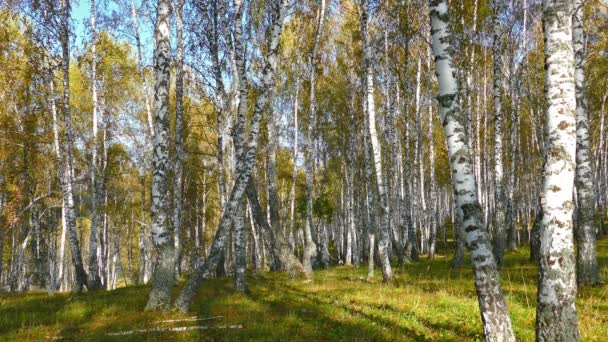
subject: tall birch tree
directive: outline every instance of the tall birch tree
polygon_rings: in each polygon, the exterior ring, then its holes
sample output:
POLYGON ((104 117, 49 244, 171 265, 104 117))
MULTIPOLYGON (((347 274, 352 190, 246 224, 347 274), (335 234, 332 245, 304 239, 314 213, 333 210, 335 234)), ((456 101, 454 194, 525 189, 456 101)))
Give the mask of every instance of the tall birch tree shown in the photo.
POLYGON ((493 62, 493 85, 492 89, 494 118, 494 176, 495 196, 494 200, 495 204, 494 227, 495 237, 494 254, 498 265, 502 265, 506 241, 506 222, 505 217, 506 197, 503 162, 503 145, 502 136, 503 132, 502 115, 502 50, 501 45, 502 33, 500 21, 500 17, 502 13, 503 1, 499 0, 492 0, 492 14, 493 38, 492 42, 493 62))
POLYGON ((364 64, 364 96, 367 98, 365 111, 368 122, 369 135, 373 161, 376 177, 376 183, 380 201, 380 218, 379 231, 378 252, 380 259, 383 278, 385 282, 391 281, 393 277, 392 269, 390 264, 389 253, 390 236, 388 200, 387 192, 383 176, 382 159, 382 153, 376 128, 375 102, 374 99, 374 78, 372 64, 372 50, 369 32, 369 24, 370 12, 368 0, 361 0, 361 23, 362 41, 364 64))
POLYGON ((595 206, 595 185, 590 157, 590 143, 589 128, 590 124, 586 89, 585 70, 586 60, 583 0, 575 0, 575 10, 573 18, 573 43, 575 63, 576 119, 576 170, 575 181, 577 198, 576 225, 577 259, 577 280, 579 285, 595 285, 601 282, 595 247, 596 234, 594 222, 595 206))
POLYGON ((305 163, 306 185, 306 218, 304 232, 304 238, 305 242, 303 254, 303 266, 305 271, 309 276, 312 272, 312 264, 317 252, 317 247, 312 237, 313 217, 313 194, 315 146, 315 130, 317 123, 316 118, 317 112, 316 87, 318 56, 318 52, 325 19, 325 0, 321 0, 317 9, 315 37, 314 36, 312 51, 310 55, 310 71, 309 79, 310 83, 309 100, 310 111, 309 113, 307 135, 305 141, 305 163))
POLYGON ((151 209, 152 221, 151 232, 153 241, 159 254, 152 278, 152 286, 146 307, 147 310, 168 309, 171 303, 171 295, 175 280, 175 251, 173 237, 168 224, 169 205, 168 188, 169 155, 168 151, 169 133, 169 92, 170 70, 170 0, 158 0, 155 33, 155 89, 154 104, 155 110, 153 158, 152 203, 151 209))
POLYGON ((475 279, 475 283, 485 336, 487 341, 515 341, 513 330, 506 303, 500 284, 500 279, 488 236, 482 225, 482 210, 477 197, 477 191, 465 133, 466 117, 460 106, 456 72, 453 62, 453 49, 450 45, 450 35, 448 5, 448 0, 429 0, 432 38, 432 47, 435 59, 436 73, 439 83, 439 93, 437 98, 439 106, 440 119, 444 128, 452 176, 452 183, 456 206, 456 213, 459 217, 466 234, 466 245, 470 249, 475 279))
POLYGON ((574 211, 573 188, 576 168, 575 157, 577 137, 576 132, 575 62, 572 43, 573 35, 572 28, 573 2, 569 0, 543 0, 543 26, 545 38, 545 72, 546 128, 547 135, 544 173, 543 196, 541 202, 543 213, 540 237, 540 256, 537 304, 536 333, 536 341, 576 341, 580 339, 576 306, 576 267, 573 238, 573 216, 574 211))
POLYGON ((64 163, 64 176, 62 181, 63 199, 65 206, 68 239, 74 268, 74 274, 75 284, 73 290, 75 292, 81 292, 87 285, 87 275, 84 269, 83 261, 80 246, 76 229, 76 210, 74 202, 74 163, 73 159, 74 137, 70 107, 70 82, 69 78, 70 60, 70 31, 71 5, 69 0, 62 0, 60 39, 62 55, 61 61, 61 65, 63 76, 63 100, 62 109, 65 127, 64 163))
POLYGON ((91 0, 91 16, 90 20, 92 37, 91 53, 92 57, 91 68, 91 84, 93 108, 92 107, 93 140, 91 150, 92 150, 91 171, 91 185, 93 192, 91 199, 91 210, 92 214, 89 244, 89 272, 88 287, 92 289, 101 287, 101 280, 99 276, 97 255, 98 253, 98 226, 99 222, 98 201, 100 199, 99 192, 99 187, 97 178, 98 150, 98 116, 99 109, 98 105, 97 80, 97 39, 96 16, 96 4, 95 0, 91 0))
MULTIPOLYGON (((221 256, 221 252, 225 249, 229 230, 246 189, 249 185, 257 151, 262 114, 266 107, 269 98, 272 94, 279 51, 280 41, 285 16, 286 18, 289 0, 273 0, 270 4, 272 21, 266 55, 262 75, 262 84, 257 95, 254 111, 250 123, 249 137, 236 174, 236 178, 231 193, 222 211, 220 222, 207 259, 191 274, 190 278, 175 303, 175 307, 182 312, 188 311, 193 298, 203 281, 213 275, 221 256)), ((244 135, 245 131, 241 129, 234 133, 238 135, 244 135)))

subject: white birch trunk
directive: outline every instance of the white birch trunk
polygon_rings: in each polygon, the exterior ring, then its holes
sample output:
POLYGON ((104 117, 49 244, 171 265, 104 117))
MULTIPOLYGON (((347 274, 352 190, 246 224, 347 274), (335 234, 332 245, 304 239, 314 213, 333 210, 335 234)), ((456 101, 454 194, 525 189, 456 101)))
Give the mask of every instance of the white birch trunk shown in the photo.
MULTIPOLYGON (((272 25, 266 58, 262 77, 263 83, 256 100, 256 104, 251 122, 248 143, 241 160, 230 196, 223 209, 218 228, 207 261, 194 271, 175 303, 176 308, 183 312, 187 311, 196 292, 204 280, 212 276, 220 259, 221 253, 225 248, 230 226, 235 216, 246 188, 250 183, 252 170, 257 150, 262 113, 273 90, 281 34, 285 17, 287 13, 288 0, 275 0, 272 4, 272 25)), ((243 130, 235 132, 244 136, 243 130)))
POLYGON ((494 157, 495 165, 494 169, 495 181, 495 217, 494 224, 495 238, 494 253, 498 266, 502 265, 506 241, 506 222, 505 218, 506 196, 504 181, 503 171, 502 112, 501 90, 502 88, 502 66, 501 45, 502 32, 499 19, 502 14, 501 10, 503 5, 501 0, 493 0, 492 6, 493 40, 492 46, 493 56, 493 94, 494 104, 493 108, 494 112, 494 157))
POLYGON ((500 279, 487 234, 482 225, 482 211, 477 196, 476 186, 465 137, 466 118, 460 107, 458 97, 458 90, 452 58, 453 49, 450 45, 449 17, 447 0, 430 0, 430 12, 432 39, 432 46, 435 58, 436 72, 439 82, 439 91, 438 100, 440 112, 440 118, 443 124, 447 144, 452 176, 452 183, 456 205, 456 211, 466 234, 466 243, 470 250, 475 278, 475 282, 486 341, 515 341, 512 327, 505 299, 500 286, 500 279))
POLYGON ((168 151, 169 135, 169 94, 170 72, 170 0, 158 0, 155 36, 155 108, 153 159, 152 203, 151 210, 152 219, 151 232, 153 241, 159 253, 152 280, 152 286, 145 310, 165 310, 170 307, 172 290, 175 282, 175 251, 172 233, 168 224, 169 205, 168 188, 169 155, 168 151))
POLYGON ((577 137, 576 154, 576 175, 575 181, 577 198, 576 227, 577 255, 577 280, 579 285, 595 285, 601 283, 595 245, 596 235, 594 222, 595 218, 595 185, 590 157, 591 152, 589 130, 590 122, 587 102, 585 77, 584 70, 586 62, 583 0, 575 0, 576 9, 573 18, 573 42, 575 62, 576 100, 576 133, 577 137))
POLYGON ((376 176, 377 189, 380 199, 380 221, 379 230, 380 238, 378 244, 378 249, 384 281, 388 282, 392 280, 393 274, 389 258, 389 254, 390 234, 388 224, 388 217, 389 215, 387 194, 383 176, 382 163, 382 154, 376 129, 375 107, 374 96, 374 81, 372 65, 372 52, 369 34, 369 4, 367 0, 361 0, 361 21, 363 45, 364 56, 365 94, 367 98, 367 104, 365 110, 367 116, 370 140, 373 160, 376 176))
POLYGON ((543 212, 540 240, 539 274, 537 304, 536 337, 537 341, 576 341, 580 339, 575 301, 577 289, 573 237, 573 186, 575 174, 576 128, 576 108, 574 54, 572 46, 572 0, 543 0, 543 26, 545 34, 545 75, 546 124, 547 136, 543 191, 544 195, 541 201, 543 212))
POLYGON ((310 108, 305 150, 306 195, 307 202, 306 211, 306 217, 304 231, 305 244, 303 254, 303 266, 305 271, 308 275, 312 274, 312 265, 317 253, 317 248, 312 238, 313 216, 313 191, 314 173, 315 143, 316 134, 314 131, 316 127, 316 112, 317 108, 316 97, 317 59, 319 46, 324 24, 326 0, 321 0, 317 12, 316 31, 313 44, 313 49, 310 58, 310 84, 309 101, 310 108))
POLYGON ((93 109, 92 107, 93 140, 92 144, 91 177, 91 185, 93 193, 91 197, 91 209, 92 215, 90 236, 89 243, 89 271, 88 288, 91 289, 101 288, 101 283, 98 268, 97 252, 99 214, 98 209, 99 189, 97 178, 98 146, 98 113, 97 82, 96 73, 97 75, 97 53, 96 6, 95 0, 91 0, 91 16, 90 20, 92 36, 92 43, 91 47, 92 61, 91 80, 93 109))
POLYGON ((63 183, 62 182, 63 198, 65 203, 68 240, 70 246, 75 275, 75 285, 72 291, 81 292, 87 284, 87 276, 84 269, 82 257, 76 229, 76 212, 74 207, 73 186, 73 151, 74 143, 70 105, 69 67, 70 61, 69 32, 70 10, 69 0, 63 0, 62 7, 61 37, 62 55, 63 89, 63 112, 65 127, 65 142, 64 149, 65 153, 64 162, 65 160, 63 183))

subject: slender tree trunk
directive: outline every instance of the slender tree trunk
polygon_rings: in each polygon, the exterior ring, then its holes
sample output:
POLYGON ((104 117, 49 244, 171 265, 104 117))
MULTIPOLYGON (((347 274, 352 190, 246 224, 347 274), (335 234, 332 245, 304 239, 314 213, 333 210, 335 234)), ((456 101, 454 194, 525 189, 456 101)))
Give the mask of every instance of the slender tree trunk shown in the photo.
POLYGON ((589 116, 587 101, 584 68, 586 63, 585 48, 584 15, 583 0, 575 0, 576 9, 573 18, 573 40, 575 63, 576 100, 576 133, 577 137, 576 152, 576 175, 577 211, 576 216, 577 268, 577 280, 579 285, 595 285, 601 283, 597 261, 595 245, 596 235, 594 221, 595 207, 595 185, 590 157, 589 116))
MULTIPOLYGON (((263 70, 263 83, 256 100, 256 104, 250 126, 248 145, 243 153, 231 194, 223 210, 218 229, 208 257, 204 263, 194 271, 175 303, 176 308, 183 312, 188 311, 191 301, 203 280, 208 279, 216 268, 223 250, 225 249, 229 228, 236 214, 246 188, 250 182, 252 169, 257 151, 258 139, 262 113, 266 107, 269 97, 271 97, 275 80, 275 73, 278 57, 280 38, 282 31, 284 19, 287 12, 288 0, 275 0, 272 4, 272 16, 273 20, 267 54, 263 70)), ((238 135, 244 135, 243 129, 235 132, 238 135)))
POLYGON ((470 157, 465 138, 465 130, 466 118, 459 105, 458 90, 452 58, 453 49, 449 43, 450 36, 448 6, 447 0, 430 0, 430 12, 432 39, 432 46, 436 63, 436 72, 439 82, 439 94, 437 98, 440 107, 440 118, 443 124, 452 174, 452 181, 456 203, 457 214, 461 219, 466 235, 466 242, 471 252, 471 256, 475 278, 475 282, 485 335, 487 341, 515 341, 514 335, 505 299, 500 284, 500 279, 487 234, 482 225, 482 210, 477 198, 477 192, 470 157))
POLYGON ((243 292, 247 291, 246 271, 247 269, 247 253, 246 249, 247 239, 247 232, 245 228, 245 207, 242 202, 237 209, 233 224, 234 224, 234 278, 234 287, 236 291, 243 292))
POLYGON ((154 135, 154 127, 153 116, 150 102, 149 97, 149 93, 147 80, 145 76, 145 70, 143 64, 143 59, 141 43, 141 38, 139 29, 139 25, 138 16, 135 0, 131 0, 131 12, 134 31, 136 41, 137 55, 137 59, 140 76, 142 78, 144 97, 146 112, 148 135, 151 140, 154 135))
POLYGON ((573 241, 573 184, 575 175, 576 123, 575 72, 572 44, 572 0, 543 0, 543 27, 545 35, 545 87, 547 140, 542 206, 543 210, 537 304, 536 335, 537 341, 576 341, 580 340, 576 307, 575 303, 577 290, 575 269, 576 265, 573 241))
POLYGON ((317 62, 317 58, 321 36, 323 32, 326 0, 321 0, 317 12, 317 16, 316 31, 313 44, 313 49, 310 58, 310 86, 309 99, 310 105, 309 120, 306 140, 305 161, 306 185, 306 197, 307 201, 306 212, 306 219, 304 231, 305 244, 303 254, 303 266, 306 273, 310 276, 312 273, 312 265, 317 253, 317 248, 312 238, 313 216, 313 193, 314 171, 315 145, 316 135, 314 131, 317 124, 316 114, 317 109, 316 94, 317 62))
POLYGON ((382 164, 382 154, 376 130, 375 108, 374 95, 374 80, 372 66, 372 52, 368 30, 369 26, 369 4, 367 0, 361 0, 361 22, 364 54, 365 92, 367 99, 365 111, 367 115, 369 134, 373 159, 376 175, 376 182, 380 199, 380 223, 379 228, 380 238, 378 244, 378 253, 381 261, 381 265, 384 282, 392 281, 393 275, 389 257, 390 234, 388 224, 389 213, 388 208, 388 201, 386 189, 383 177, 382 164))
POLYGON ((176 28, 177 34, 177 56, 175 92, 176 99, 175 150, 173 195, 173 228, 176 269, 176 278, 179 278, 181 271, 182 249, 181 233, 182 229, 183 191, 183 176, 184 142, 183 143, 184 127, 183 101, 184 95, 183 89, 184 83, 184 69, 183 65, 184 55, 183 26, 183 12, 184 0, 178 0, 175 9, 176 28))
POLYGON ((87 284, 87 275, 84 269, 83 262, 76 229, 76 212, 74 207, 73 186, 73 150, 74 143, 70 105, 69 67, 70 61, 69 32, 70 10, 69 0, 63 0, 61 37, 62 55, 63 87, 63 113, 65 125, 65 159, 64 174, 62 186, 63 192, 63 199, 65 203, 68 239, 70 246, 75 275, 75 285, 73 289, 74 292, 81 292, 87 284))
POLYGON ((430 232, 429 255, 429 259, 433 260, 435 255, 436 246, 437 224, 437 214, 438 212, 436 196, 435 160, 434 143, 433 109, 432 105, 429 105, 428 132, 429 156, 429 173, 430 177, 429 202, 430 202, 428 215, 430 222, 429 222, 431 231, 430 232))
POLYGON ((495 217, 494 221, 495 235, 494 253, 498 266, 502 265, 503 261, 506 241, 505 209, 506 205, 506 193, 504 183, 503 171, 502 112, 502 102, 501 98, 502 80, 502 51, 501 46, 502 32, 500 24, 500 17, 502 14, 502 0, 493 0, 492 6, 493 40, 492 49, 494 58, 493 61, 493 67, 494 71, 493 75, 494 123, 494 157, 495 165, 494 169, 495 179, 495 217))
POLYGON ((268 203, 270 222, 271 226, 276 234, 282 234, 281 229, 281 225, 279 211, 279 206, 280 204, 278 192, 277 181, 276 161, 277 141, 278 138, 276 134, 277 128, 275 124, 276 118, 273 110, 269 110, 267 113, 267 131, 268 141, 266 151, 266 172, 268 203))
MULTIPOLYGON (((290 240, 294 236, 296 227, 295 223, 296 219, 295 212, 295 207, 296 187, 298 171, 296 163, 298 155, 298 144, 299 140, 298 123, 299 99, 299 87, 300 85, 298 81, 295 86, 294 105, 294 138, 293 161, 294 165, 292 175, 292 183, 290 191, 290 227, 289 234, 290 240)), ((294 245, 289 248, 293 250, 295 246, 295 242, 294 245)))
POLYGON ((147 305, 145 310, 166 310, 170 307, 172 290, 175 282, 175 251, 172 233, 168 224, 169 205, 168 192, 169 155, 168 151, 169 133, 169 91, 170 69, 170 0, 158 0, 155 39, 156 43, 155 48, 155 110, 153 162, 152 201, 151 211, 152 219, 151 232, 153 241, 159 253, 156 266, 153 274, 152 285, 147 305))
MULTIPOLYGON (((49 83, 49 87, 52 119, 53 141, 54 152, 58 163, 57 168, 58 172, 58 176, 62 185, 66 181, 64 180, 65 174, 65 165, 63 161, 60 149, 59 132, 59 127, 57 111, 55 97, 53 75, 50 75, 51 79, 49 83)), ((65 202, 62 196, 61 217, 61 228, 59 254, 57 260, 57 274, 55 280, 55 289, 59 291, 64 275, 64 267, 65 245, 67 229, 65 202)))
POLYGON ((88 289, 96 289, 101 287, 101 283, 98 270, 97 250, 99 214, 98 210, 99 188, 97 182, 97 177, 98 129, 98 110, 97 85, 97 53, 96 49, 97 41, 96 18, 96 5, 95 0, 91 0, 91 20, 92 43, 91 49, 92 59, 91 82, 93 107, 92 112, 93 134, 92 138, 91 183, 93 193, 91 197, 91 209, 92 215, 90 236, 89 243, 89 270, 88 289))

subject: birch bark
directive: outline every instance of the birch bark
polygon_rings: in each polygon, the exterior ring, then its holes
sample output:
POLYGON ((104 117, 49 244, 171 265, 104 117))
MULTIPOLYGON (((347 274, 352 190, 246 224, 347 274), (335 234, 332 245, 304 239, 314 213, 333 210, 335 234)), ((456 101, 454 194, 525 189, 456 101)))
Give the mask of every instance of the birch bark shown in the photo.
POLYGON ((547 134, 542 205, 543 210, 542 227, 540 234, 540 256, 537 304, 536 335, 537 341, 580 341, 575 301, 577 292, 573 238, 573 186, 575 174, 576 128, 576 110, 574 54, 572 46, 572 0, 543 0, 543 27, 545 35, 545 74, 546 126, 547 134))
POLYGON ((96 48, 97 42, 96 17, 96 5, 95 0, 91 0, 91 18, 90 18, 92 37, 92 44, 91 48, 92 60, 91 81, 93 109, 92 107, 93 140, 92 144, 91 177, 91 182, 93 193, 91 197, 91 207, 92 215, 90 236, 89 243, 89 271, 88 288, 92 289, 101 288, 101 283, 98 270, 97 250, 99 214, 98 209, 99 191, 99 187, 97 183, 98 143, 98 110, 97 87, 97 52, 96 48))
POLYGON ((317 105, 316 98, 317 57, 320 42, 320 38, 323 32, 326 0, 321 0, 317 12, 317 16, 316 31, 313 44, 313 48, 310 57, 310 92, 309 96, 310 108, 306 141, 305 162, 306 184, 306 198, 307 202, 306 213, 306 219, 304 232, 305 244, 303 254, 303 266, 305 271, 309 276, 312 272, 312 264, 317 252, 317 247, 312 238, 313 216, 313 201, 314 163, 315 153, 314 155, 315 130, 317 121, 316 116, 317 105))
POLYGON ((492 45, 493 57, 493 95, 494 103, 493 107, 494 113, 494 157, 495 165, 494 169, 495 179, 495 211, 494 224, 495 238, 494 253, 498 266, 502 265, 506 241, 505 211, 506 201, 506 194, 504 185, 503 172, 502 112, 502 102, 501 98, 502 80, 502 72, 501 39, 502 33, 500 23, 500 17, 503 5, 501 0, 493 0, 492 7, 493 41, 492 45))
POLYGON ((61 33, 60 37, 62 49, 63 94, 63 112, 65 127, 65 144, 64 149, 65 153, 65 157, 64 175, 62 184, 63 194, 66 210, 66 218, 68 239, 70 247, 74 269, 75 284, 73 290, 75 292, 81 292, 87 284, 87 275, 84 269, 82 257, 76 229, 76 210, 74 206, 73 183, 73 152, 74 142, 72 126, 72 121, 70 109, 70 94, 69 73, 70 57, 69 32, 70 10, 71 8, 69 0, 62 0, 62 6, 61 33))
MULTIPOLYGON (((251 174, 257 151, 259 133, 262 114, 267 104, 267 100, 270 96, 275 82, 275 73, 279 50, 280 39, 284 20, 287 14, 288 0, 273 0, 272 5, 272 23, 269 43, 262 76, 263 83, 258 95, 250 127, 248 143, 241 160, 230 196, 223 209, 218 228, 208 258, 192 274, 175 303, 175 307, 182 312, 187 312, 193 298, 203 281, 212 276, 221 258, 222 252, 225 248, 230 226, 239 208, 242 197, 251 179, 251 174)), ((244 135, 244 131, 240 130, 236 134, 244 135)))
POLYGON ((576 119, 576 134, 577 138, 576 149, 576 170, 575 181, 577 198, 576 227, 577 255, 577 280, 579 285, 595 285, 601 282, 597 260, 595 244, 596 236, 594 221, 595 207, 595 185, 590 157, 589 115, 586 92, 586 83, 584 71, 586 62, 583 0, 575 0, 576 7, 573 18, 573 42, 575 63, 576 119))
POLYGON ((172 233, 168 224, 169 205, 168 188, 169 155, 168 151, 169 133, 169 93, 170 71, 170 0, 158 0, 155 36, 155 98, 154 102, 155 110, 153 158, 152 204, 151 209, 152 221, 151 232, 153 241, 159 253, 152 280, 152 286, 146 306, 146 310, 168 309, 171 303, 171 295, 175 280, 175 249, 172 233))
POLYGON ((515 341, 514 335, 504 296, 500 284, 500 279, 487 234, 482 225, 482 211, 477 196, 477 191, 465 134, 466 117, 459 105, 458 88, 452 58, 453 49, 450 45, 449 17, 447 0, 430 0, 430 12, 432 39, 432 47, 435 58, 436 74, 439 81, 439 94, 437 98, 440 111, 440 118, 443 124, 448 150, 457 215, 460 219, 466 235, 466 244, 470 250, 475 278, 475 283, 484 331, 487 341, 515 341))
POLYGON ((365 95, 367 99, 365 111, 367 115, 370 142, 372 151, 373 162, 376 175, 376 181, 377 189, 380 199, 380 216, 378 249, 384 281, 388 282, 392 280, 393 274, 389 258, 390 231, 388 225, 389 214, 387 193, 383 177, 382 162, 382 153, 378 138, 376 127, 374 91, 374 81, 372 65, 372 51, 370 43, 369 30, 369 4, 367 0, 361 0, 361 29, 362 33, 364 61, 365 85, 365 95))

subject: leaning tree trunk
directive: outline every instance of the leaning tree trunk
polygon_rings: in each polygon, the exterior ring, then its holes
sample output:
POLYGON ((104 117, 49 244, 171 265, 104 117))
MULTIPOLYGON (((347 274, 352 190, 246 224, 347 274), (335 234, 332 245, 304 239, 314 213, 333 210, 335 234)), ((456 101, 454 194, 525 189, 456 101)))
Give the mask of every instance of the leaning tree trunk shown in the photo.
POLYGON ((255 223, 262 229, 264 240, 268 241, 272 249, 271 252, 274 258, 278 260, 281 265, 287 270, 288 276, 290 279, 299 278, 306 278, 307 276, 302 265, 296 256, 292 253, 286 238, 280 233, 271 228, 268 224, 267 217, 260 204, 257 193, 257 189, 253 180, 251 179, 246 189, 247 198, 248 198, 255 223))
POLYGON ((576 341, 580 339, 575 301, 577 292, 573 238, 573 183, 575 175, 576 125, 576 111, 574 55, 572 45, 572 0, 543 0, 543 27, 545 34, 545 86, 547 142, 542 205, 543 211, 540 254, 536 327, 537 341, 576 341))
POLYGON ((175 280, 175 251, 173 237, 168 225, 168 179, 169 157, 168 151, 169 131, 169 91, 170 67, 170 0, 158 0, 155 38, 156 42, 155 49, 155 109, 153 162, 152 201, 151 211, 152 219, 151 232, 153 241, 159 253, 152 280, 152 287, 150 292, 146 310, 169 309, 171 302, 171 295, 175 280))
POLYGON ((363 44, 365 83, 365 95, 367 99, 365 111, 367 115, 369 134, 372 152, 373 161, 376 174, 376 182, 380 199, 380 216, 378 250, 384 282, 392 281, 393 274, 389 258, 389 252, 390 234, 388 224, 389 215, 387 194, 383 176, 382 165, 382 154, 376 129, 373 74, 372 65, 372 49, 368 32, 369 24, 369 4, 367 0, 361 0, 361 23, 363 44))
MULTIPOLYGON (((236 178, 230 196, 225 204, 217 231, 207 260, 194 271, 175 303, 175 307, 182 312, 188 311, 193 298, 203 281, 213 275, 226 245, 229 229, 239 207, 246 188, 250 182, 252 170, 257 151, 259 133, 262 115, 273 89, 281 35, 284 21, 287 11, 288 0, 274 0, 272 4, 272 26, 262 78, 263 82, 257 97, 254 111, 250 126, 249 140, 236 173, 236 178)), ((241 129, 234 134, 245 135, 241 129)))
POLYGON ((573 40, 575 63, 576 100, 576 133, 577 137, 576 150, 576 175, 575 181, 577 197, 576 233, 577 249, 577 280, 579 285, 595 285, 601 283, 597 261, 595 245, 596 237, 594 223, 595 190, 590 155, 589 118, 584 70, 586 62, 584 45, 585 41, 585 35, 583 22, 584 18, 583 0, 575 0, 576 10, 573 17, 573 40))
POLYGON ((65 203, 67 228, 68 238, 74 267, 75 283, 74 292, 81 292, 87 284, 87 275, 84 269, 82 257, 76 229, 76 215, 73 191, 74 178, 73 171, 73 151, 74 143, 70 105, 69 68, 70 61, 69 34, 70 8, 69 0, 63 0, 61 37, 62 55, 63 87, 63 113, 65 124, 65 156, 64 177, 60 177, 62 181, 63 199, 65 203))
POLYGON ((458 90, 452 58, 453 49, 449 43, 450 36, 448 6, 447 0, 430 0, 430 14, 432 34, 432 46, 436 63, 436 72, 439 83, 439 93, 438 100, 440 112, 440 118, 443 124, 452 174, 452 180, 457 214, 460 218, 466 235, 466 243, 471 253, 475 279, 475 283, 485 335, 487 341, 515 341, 514 335, 505 299, 500 284, 500 279, 488 236, 482 224, 482 210, 477 197, 477 191, 465 135, 465 113, 461 110, 458 95, 458 90))

